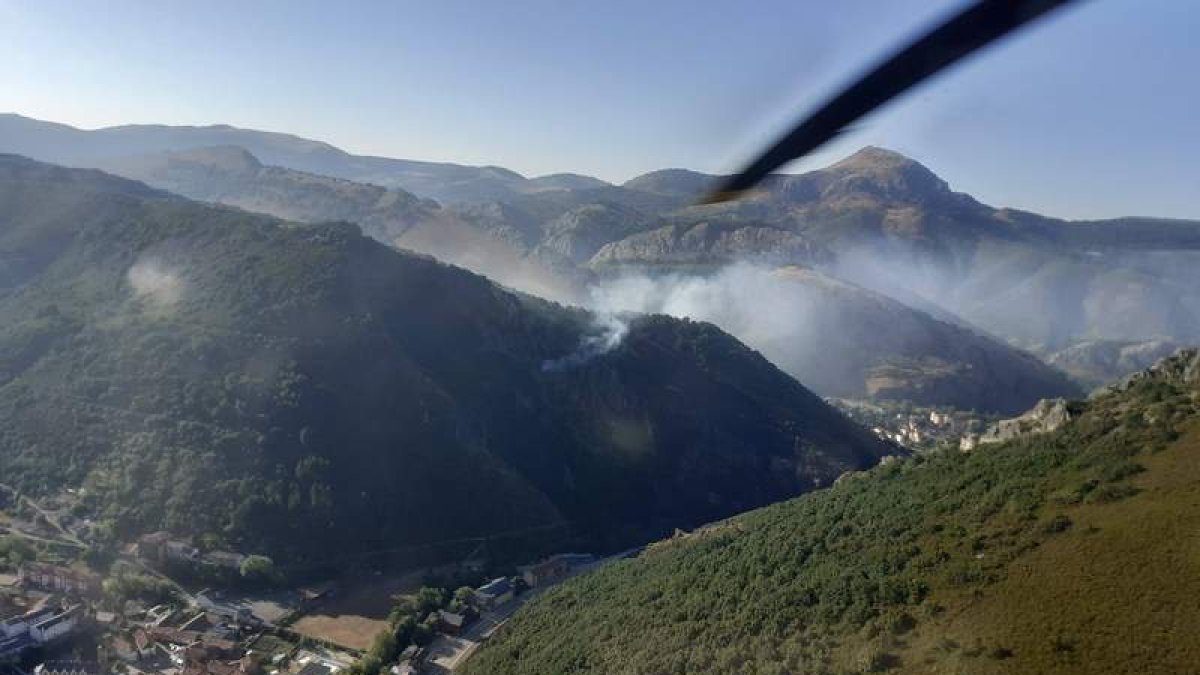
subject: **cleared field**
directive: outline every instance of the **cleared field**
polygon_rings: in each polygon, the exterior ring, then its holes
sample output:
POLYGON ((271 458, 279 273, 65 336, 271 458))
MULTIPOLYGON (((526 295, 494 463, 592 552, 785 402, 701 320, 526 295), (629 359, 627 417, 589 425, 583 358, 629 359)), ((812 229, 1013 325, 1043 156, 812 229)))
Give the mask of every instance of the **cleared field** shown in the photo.
POLYGON ((337 592, 316 608, 292 624, 291 629, 300 634, 329 641, 347 647, 360 650, 368 648, 376 635, 386 627, 386 618, 398 596, 414 592, 421 586, 422 572, 388 576, 369 576, 340 582, 337 592))
POLYGON ((297 633, 327 641, 346 647, 358 650, 367 650, 376 635, 387 626, 386 621, 354 615, 338 615, 314 614, 303 617, 290 627, 297 633))

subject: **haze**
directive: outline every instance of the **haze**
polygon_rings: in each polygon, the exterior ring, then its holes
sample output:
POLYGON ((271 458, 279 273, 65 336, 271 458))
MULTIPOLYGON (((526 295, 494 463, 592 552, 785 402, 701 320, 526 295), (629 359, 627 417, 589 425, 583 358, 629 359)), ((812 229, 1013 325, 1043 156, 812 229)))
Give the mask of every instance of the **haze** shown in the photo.
MULTIPOLYGON (((8 64, 0 109, 88 128, 126 123, 227 124, 297 133, 366 154, 507 166, 529 175, 571 171, 617 181, 666 165, 726 173, 827 92, 960 3, 949 1, 794 3, 774 0, 745 15, 719 3, 402 3, 364 2, 335 8, 314 3, 185 3, 162 7, 127 1, 82 9, 71 3, 0 1, 0 53, 8 64)), ((1198 91, 1193 71, 1200 49, 1194 40, 1200 9, 1192 2, 1108 0, 1080 4, 990 51, 876 116, 797 170, 823 165, 869 143, 915 155, 955 179, 955 187, 987 201, 1064 217, 1108 217, 1133 214, 1195 218, 1193 153, 1200 139, 1192 114, 1198 91)))

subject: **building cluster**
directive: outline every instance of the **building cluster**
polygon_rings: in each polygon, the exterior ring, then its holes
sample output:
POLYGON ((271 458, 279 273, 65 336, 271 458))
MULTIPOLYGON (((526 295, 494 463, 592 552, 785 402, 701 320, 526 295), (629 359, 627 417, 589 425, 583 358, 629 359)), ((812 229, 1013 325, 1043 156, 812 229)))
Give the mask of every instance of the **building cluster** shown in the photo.
POLYGON ((595 560, 594 555, 565 553, 552 556, 535 564, 519 567, 518 571, 525 584, 533 588, 553 583, 568 574, 573 568, 589 564, 595 560))
POLYGON ((0 595, 0 662, 17 662, 35 648, 45 648, 60 642, 74 633, 86 616, 83 599, 99 591, 99 578, 87 572, 62 566, 31 562, 20 565, 17 577, 18 587, 0 595))
POLYGON ((20 566, 18 573, 19 580, 23 586, 49 592, 81 596, 93 595, 100 590, 100 580, 98 576, 89 572, 62 566, 33 562, 29 562, 20 566))
POLYGON ((128 613, 121 620, 112 622, 102 639, 102 649, 109 662, 122 662, 127 671, 163 675, 259 675, 263 669, 259 658, 243 644, 248 634, 246 624, 230 619, 227 613, 214 610, 198 602, 197 607, 182 610, 169 606, 159 606, 128 613))
POLYGON ((0 624, 0 661, 17 661, 28 651, 36 647, 43 647, 59 640, 71 634, 79 623, 82 613, 81 606, 77 604, 60 604, 50 601, 43 605, 4 617, 0 624))
POLYGON ((159 565, 173 564, 186 566, 201 570, 208 570, 237 573, 248 556, 239 552, 218 550, 202 552, 185 540, 173 538, 169 532, 161 531, 144 535, 136 541, 136 553, 142 560, 159 565))
MULTIPOLYGON (((484 638, 486 634, 469 635, 466 630, 476 621, 493 611, 506 612, 503 608, 514 600, 523 589, 549 586, 565 578, 579 568, 595 562, 596 558, 590 554, 577 554, 567 553, 552 556, 532 564, 518 567, 516 576, 506 576, 494 578, 474 589, 467 603, 456 611, 442 609, 433 611, 423 619, 424 623, 435 627, 438 633, 452 637, 468 636, 467 639, 477 641, 484 638)), ((389 675, 415 675, 426 672, 426 651, 415 645, 409 645, 388 669, 389 675)), ((492 618, 494 626, 495 614, 492 618)))
POLYGON ((968 412, 918 408, 906 409, 898 412, 873 405, 849 405, 842 401, 833 399, 848 416, 871 429, 874 434, 881 438, 911 449, 927 449, 946 441, 955 442, 964 435, 981 427, 984 418, 968 412))

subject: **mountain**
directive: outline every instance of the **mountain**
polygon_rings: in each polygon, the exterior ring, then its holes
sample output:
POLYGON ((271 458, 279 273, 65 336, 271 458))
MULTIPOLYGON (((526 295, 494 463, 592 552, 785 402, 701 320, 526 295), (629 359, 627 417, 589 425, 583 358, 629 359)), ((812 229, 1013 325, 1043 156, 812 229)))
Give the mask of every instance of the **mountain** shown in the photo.
MULTIPOLYGON (((143 155, 105 164, 112 171, 185 196, 310 223, 342 220, 355 223, 376 239, 481 271, 497 281, 557 299, 579 302, 608 291, 613 275, 642 271, 709 269, 731 259, 752 260, 764 265, 780 265, 796 260, 829 261, 829 254, 795 233, 751 222, 667 224, 612 196, 623 187, 585 193, 605 200, 572 207, 567 203, 531 208, 530 200, 444 208, 398 188, 389 189, 263 164, 242 148, 221 146, 143 155), (653 265, 648 265, 643 252, 648 245, 655 249, 653 265)), ((689 306, 690 315, 714 322, 742 336, 787 371, 825 396, 902 400, 1003 413, 1020 411, 1040 398, 1079 394, 1059 375, 1027 355, 969 329, 947 326, 953 319, 938 320, 864 288, 839 282, 814 270, 793 271, 735 280, 746 290, 736 303, 689 306), (789 323, 777 318, 763 328, 754 307, 772 297, 779 317, 794 317, 789 323), (828 336, 839 336, 832 345, 822 343, 828 336)), ((667 306, 639 305, 617 308, 677 313, 667 306)), ((669 170, 655 175, 656 180, 682 175, 687 183, 694 175, 669 170)), ((734 275, 717 274, 716 279, 734 283, 734 275)))
POLYGON ((529 192, 608 185, 601 180, 571 174, 558 174, 531 180, 503 167, 476 167, 454 164, 354 155, 328 144, 287 134, 238 128, 226 125, 198 126, 129 125, 86 130, 11 114, 0 114, 0 150, 68 166, 98 167, 135 156, 216 146, 238 146, 251 153, 265 164, 387 187, 398 187, 425 197, 448 202, 478 202, 529 192))
MULTIPOLYGON (((572 208, 545 222, 509 203, 445 209, 397 188, 389 189, 265 165, 241 148, 217 147, 149 155, 110 165, 115 172, 191 198, 225 204, 308 223, 342 220, 356 223, 373 238, 484 271, 495 279, 558 298, 579 298, 588 281, 580 276, 579 265, 619 267, 623 244, 669 232, 658 261, 672 260, 681 268, 703 264, 715 256, 748 258, 753 250, 761 262, 820 257, 816 252, 796 253, 780 239, 791 237, 799 248, 808 244, 788 232, 748 226, 724 233, 703 223, 686 229, 672 224, 640 234, 649 218, 636 208, 606 201, 572 208), (751 247, 742 237, 759 237, 759 246, 751 247)), ((742 301, 716 309, 748 308, 778 294, 778 313, 797 317, 785 330, 767 334, 755 329, 755 315, 733 316, 727 311, 694 310, 692 314, 743 335, 786 371, 825 396, 895 399, 1004 413, 1020 411, 1039 398, 1076 395, 1080 392, 1036 359, 968 329, 951 326, 866 289, 838 281, 814 271, 789 268, 775 275, 737 281, 741 286, 760 286, 742 301), (840 336, 832 345, 819 346, 822 337, 840 336)), ((666 307, 644 306, 631 309, 665 312, 666 307)), ((604 281, 592 281, 592 291, 607 288, 604 281)))
POLYGON ((738 264, 711 275, 627 276, 599 283, 591 288, 594 304, 602 308, 664 313, 710 321, 738 335, 776 364, 822 395, 850 399, 888 400, 1005 414, 1023 411, 1040 398, 1080 396, 1083 392, 1061 373, 1034 357, 963 325, 938 319, 886 296, 808 268, 738 264))
POLYGON ((1022 411, 1039 398, 1077 396, 1082 392, 1061 373, 1033 356, 965 327, 942 321, 878 293, 803 268, 784 268, 774 273, 787 298, 778 311, 794 313, 796 324, 772 339, 754 342, 776 364, 824 394, 844 398, 907 401, 922 405, 941 405, 1007 414, 1022 411), (810 348, 797 349, 799 343, 810 348))
POLYGON ((1180 349, 1183 345, 1167 340, 1151 340, 1140 342, 1095 340, 1081 342, 1044 356, 1046 362, 1066 373, 1086 388, 1092 389, 1115 382, 1132 373, 1143 370, 1180 349))
MULTIPOLYGON (((892 451, 754 352, 712 325, 654 316, 599 316, 509 291, 465 270, 382 245, 347 223, 304 225, 230 208, 204 205, 95 171, 65 169, 6 154, 0 157, 0 470, 6 482, 35 494, 82 486, 84 514, 126 536, 158 528, 269 552, 293 563, 338 565, 339 556, 383 550, 433 558, 467 554, 452 542, 487 536, 492 552, 507 547, 528 554, 538 543, 603 548, 727 515, 806 491, 892 451)), ((259 170, 242 155, 223 153, 224 160, 251 171, 259 170)))
POLYGON ((748 198, 727 204, 700 206, 694 204, 718 177, 677 168, 652 172, 617 186, 571 174, 528 179, 498 167, 461 167, 353 156, 316 141, 223 127, 137 127, 82 131, 13 116, 0 117, 0 148, 37 150, 43 159, 70 157, 185 194, 311 222, 338 216, 361 224, 369 235, 473 268, 505 284, 567 302, 586 303, 595 285, 631 274, 707 276, 748 260, 767 267, 798 265, 879 293, 942 320, 1044 355, 1087 341, 1141 342, 1162 339, 1181 344, 1200 342, 1200 222, 1143 218, 1072 222, 984 204, 952 189, 949 183, 915 160, 881 148, 866 148, 831 166, 803 174, 774 176, 748 198), (137 170, 131 156, 145 149, 170 171, 172 153, 202 155, 214 144, 239 144, 262 164, 255 186, 239 186, 235 167, 217 168, 236 189, 222 193, 199 188, 216 176, 172 178, 137 170), (444 199, 441 210, 422 200, 408 215, 375 206, 372 190, 444 199), (317 174, 380 185, 363 191, 352 208, 344 204, 344 189, 319 184, 317 174), (293 185, 286 189, 268 186, 274 175, 290 171, 293 185))
POLYGON ((545 673, 831 673, 872 672, 1071 673, 1189 672, 1200 652, 1190 632, 1200 626, 1200 609, 1187 600, 1200 591, 1191 536, 1200 525, 1200 461, 1200 353, 1187 350, 1096 399, 1068 404, 1071 420, 1053 432, 1029 435, 966 453, 953 449, 886 463, 867 472, 848 474, 832 487, 652 544, 637 556, 555 587, 518 611, 467 664, 466 672, 495 675, 545 673))

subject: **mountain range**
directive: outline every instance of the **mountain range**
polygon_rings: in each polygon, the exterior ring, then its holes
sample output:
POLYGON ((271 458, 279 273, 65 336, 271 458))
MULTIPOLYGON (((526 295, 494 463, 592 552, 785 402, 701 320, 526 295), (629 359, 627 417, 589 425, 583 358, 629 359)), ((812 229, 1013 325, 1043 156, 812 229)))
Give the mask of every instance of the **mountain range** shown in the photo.
POLYGON ((346 222, 309 225, 192 201, 99 171, 62 168, 7 154, 0 159, 0 472, 6 482, 37 495, 80 486, 86 512, 124 537, 159 528, 316 564, 341 555, 482 538, 530 554, 534 541, 607 548, 727 515, 827 484, 844 470, 868 466, 896 449, 855 425, 755 352, 710 324, 646 315, 599 316, 507 290, 465 270, 381 244, 346 222))
MULTIPOLYGON (((748 199, 716 206, 693 205, 719 177, 681 169, 656 171, 616 185, 572 174, 530 180, 505 170, 358 157, 304 138, 225 127, 134 126, 85 131, 11 115, 0 117, 0 147, 47 160, 102 168, 189 197, 308 222, 350 220, 379 240, 474 269, 506 285, 571 304, 594 305, 599 294, 617 308, 678 313, 678 289, 702 286, 733 303, 686 303, 687 315, 715 322, 750 343, 823 395, 898 398, 1006 413, 1018 412, 1043 397, 1071 395, 1099 383, 1097 372, 1074 369, 1075 385, 1028 357, 1024 348, 1044 357, 1081 345, 1115 340, 1127 345, 1192 342, 1200 338, 1200 300, 1195 292, 1200 259, 1200 222, 1143 218, 1075 223, 987 205, 951 189, 947 183, 918 162, 886 150, 870 147, 828 168, 799 175, 776 175, 748 199), (747 264, 771 270, 804 268, 768 291, 813 309, 766 320, 733 312, 754 289, 720 287, 730 267, 747 264), (660 302, 619 297, 631 280, 648 279, 660 302), (844 339, 813 345, 814 325, 844 339), (996 372, 1015 373, 1002 384, 991 376, 996 372), (976 348, 946 350, 946 344, 973 344, 976 348), (886 324, 906 327, 889 333, 876 328, 886 324)), ((1101 379, 1121 376, 1146 363, 1115 361, 1101 379)))

